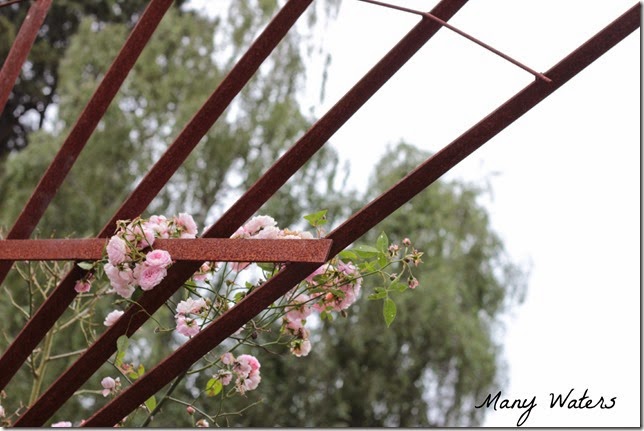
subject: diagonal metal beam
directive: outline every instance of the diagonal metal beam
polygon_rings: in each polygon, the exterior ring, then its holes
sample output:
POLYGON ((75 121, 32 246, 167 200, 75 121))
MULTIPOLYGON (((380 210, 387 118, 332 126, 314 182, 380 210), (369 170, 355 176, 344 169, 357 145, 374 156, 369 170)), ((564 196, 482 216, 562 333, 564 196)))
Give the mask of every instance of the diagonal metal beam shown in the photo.
MULTIPOLYGON (((52 0, 38 0, 31 5, 9 52, 4 62, 0 71, 0 113, 4 110, 6 103, 9 98, 12 89, 20 73, 22 67, 25 62, 50 7, 52 0)), ((3 7, 9 4, 2 4, 3 7)))
MULTIPOLYGON (((141 214, 195 146, 243 87, 298 18, 313 0, 289 0, 220 84, 210 97, 185 127, 171 146, 139 184, 97 236, 106 237, 113 233, 117 220, 133 218, 141 214)), ((87 273, 76 265, 54 290, 32 317, 0 358, 0 367, 4 372, 0 376, 0 389, 4 388, 11 378, 76 296, 73 288, 77 280, 87 273)))
MULTIPOLYGON (((334 240, 332 255, 340 251, 429 185, 462 160, 568 81, 620 41, 638 28, 640 24, 641 7, 639 3, 624 14, 548 71, 547 75, 554 81, 551 85, 538 80, 525 88, 450 144, 434 155, 391 188, 333 231, 326 237, 334 240)), ((83 425, 89 427, 112 426, 185 370, 187 364, 193 364, 228 337, 241 326, 263 310, 312 272, 317 266, 313 264, 291 264, 261 287, 250 294, 125 390, 86 421, 83 425)))
MULTIPOLYGON (((46 171, 5 239, 25 239, 30 236, 82 150, 145 46, 173 0, 151 0, 96 90, 77 120, 65 141, 46 171)), ((0 284, 4 280, 12 265, 11 261, 0 262, 0 284)), ((40 0, 32 6, 48 3, 52 0, 40 0)))
MULTIPOLYGON (((205 261, 256 262, 316 262, 321 264, 326 261, 332 242, 326 239, 241 239, 197 238, 195 239, 157 239, 154 243, 155 248, 168 251, 174 261, 195 261, 201 263, 205 261)), ((55 239, 33 240, 0 240, 0 260, 31 260, 99 260, 103 258, 107 240, 98 238, 92 239, 55 239)))
MULTIPOLYGON (((437 23, 424 19, 416 26, 379 62, 288 151, 226 212, 219 221, 204 233, 204 237, 228 237, 284 184, 355 112, 441 28, 437 23)), ((199 268, 193 264, 184 261, 173 266, 162 283, 155 288, 154 295, 143 294, 136 307, 130 307, 121 318, 112 326, 65 372, 50 387, 16 423, 32 426, 43 424, 70 395, 79 387, 116 351, 116 339, 123 334, 130 336, 199 268)), ((442 0, 431 12, 444 19, 450 19, 468 0, 442 0)), ((72 278, 65 291, 72 291, 76 278, 72 278)))

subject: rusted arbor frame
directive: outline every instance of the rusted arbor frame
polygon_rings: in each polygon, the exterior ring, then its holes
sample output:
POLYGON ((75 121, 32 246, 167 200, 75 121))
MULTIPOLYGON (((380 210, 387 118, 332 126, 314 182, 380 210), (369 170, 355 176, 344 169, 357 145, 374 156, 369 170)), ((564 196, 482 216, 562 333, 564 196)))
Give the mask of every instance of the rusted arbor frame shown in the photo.
MULTIPOLYGON (((477 125, 427 161, 386 193, 359 212, 327 237, 334 240, 331 255, 337 253, 364 233, 371 227, 416 194, 473 151, 573 76, 600 55, 639 26, 640 9, 638 5, 547 73, 554 82, 550 84, 536 82, 525 89, 477 125)), ((142 402, 139 398, 150 391, 154 392, 171 379, 165 372, 182 372, 186 360, 194 362, 219 342, 214 338, 204 353, 199 350, 199 344, 192 342, 198 337, 204 338, 206 333, 225 338, 313 270, 318 265, 306 264, 291 264, 262 288, 257 290, 229 312, 221 317, 190 342, 165 360, 111 403, 102 409, 87 422, 88 426, 114 423, 142 402)), ((15 424, 28 425, 27 417, 34 414, 34 407, 15 424)), ((423 20, 410 34, 427 23, 423 20)), ((48 392, 54 390, 59 379, 48 392)), ((432 10, 432 14, 442 15, 432 10)), ((354 110, 341 123, 347 120, 354 110)), ((234 206, 222 219, 236 207, 234 206)), ((192 272, 187 272, 187 279, 192 272)), ((400 47, 401 43, 390 54, 400 47)), ((46 393, 36 404, 42 400, 46 393)))
MULTIPOLYGON (((200 238, 196 239, 156 239, 153 247, 168 251, 174 261, 193 261, 201 263, 205 261, 248 262, 306 262, 322 264, 328 260, 332 241, 327 239, 267 239, 255 240, 239 239, 200 238)), ((106 239, 97 239, 0 240, 0 260, 99 260, 103 258, 106 239)))

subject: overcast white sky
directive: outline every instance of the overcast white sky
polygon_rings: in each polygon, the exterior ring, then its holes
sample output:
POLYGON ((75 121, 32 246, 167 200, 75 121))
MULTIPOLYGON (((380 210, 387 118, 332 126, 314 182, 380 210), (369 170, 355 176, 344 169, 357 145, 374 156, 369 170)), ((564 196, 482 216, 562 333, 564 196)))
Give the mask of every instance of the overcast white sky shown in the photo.
MULTIPOLYGON (((640 29, 629 37, 451 171, 447 177, 491 182, 493 196, 486 202, 494 228, 499 232, 515 261, 532 264, 526 302, 508 318, 505 355, 509 364, 509 388, 503 388, 502 398, 537 400, 525 426, 575 426, 640 427, 640 418, 640 96, 640 29), (594 403, 616 397, 613 409, 550 409, 550 393, 566 395, 573 388, 572 400, 586 394, 594 403)), ((352 164, 351 184, 363 188, 374 164, 386 148, 402 139, 423 149, 438 151, 534 79, 530 74, 444 28, 331 139, 344 160, 361 160, 352 164)), ((490 0, 469 2, 449 22, 542 73, 637 2, 632 0, 490 0)), ((350 0, 344 0, 337 19, 325 30, 323 44, 334 55, 327 86, 326 103, 315 112, 324 113, 418 21, 418 17, 350 0)), ((515 426, 522 411, 490 409, 485 426, 515 426)), ((433 0, 401 0, 396 3, 428 12, 437 2, 433 0)))

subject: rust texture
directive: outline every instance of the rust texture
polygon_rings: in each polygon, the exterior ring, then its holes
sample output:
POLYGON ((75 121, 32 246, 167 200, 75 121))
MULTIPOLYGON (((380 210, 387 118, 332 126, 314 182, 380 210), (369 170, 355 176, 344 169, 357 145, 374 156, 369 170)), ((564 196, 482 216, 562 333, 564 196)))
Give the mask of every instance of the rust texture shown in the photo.
MULTIPOLYGON (((123 334, 130 336, 198 269, 207 245, 226 240, 243 222, 249 218, 394 74, 465 4, 467 0, 443 0, 418 24, 244 194, 201 238, 192 243, 169 240, 166 245, 174 244, 185 253, 197 253, 199 261, 181 261, 173 265, 164 281, 151 292, 147 292, 68 369, 40 397, 16 422, 15 426, 42 426, 56 411, 116 350, 116 339, 123 334)), ((638 4, 547 72, 549 83, 539 79, 528 86, 338 227, 323 240, 312 240, 316 246, 325 247, 323 261, 342 250, 570 79, 639 26, 642 7, 638 4)), ((313 0, 289 0, 249 49, 135 190, 93 241, 103 247, 106 237, 112 233, 117 220, 136 217, 143 211, 307 7, 313 0)), ((137 407, 317 268, 322 256, 315 255, 315 262, 291 262, 278 274, 178 349, 91 417, 83 426, 112 426, 137 407)), ((5 386, 76 295, 73 286, 86 272, 75 266, 30 320, 0 359, 0 389, 5 386)), ((47 196, 38 197, 37 193, 52 167, 51 165, 15 225, 16 232, 9 239, 28 238, 61 183, 50 188, 47 196)), ((266 260, 273 261, 280 247, 271 247, 263 240, 240 240, 238 253, 266 253, 266 260), (255 251, 241 248, 256 247, 255 251)), ((68 171, 76 158, 63 154, 68 171)), ((0 263, 0 283, 8 270, 0 263)), ((285 243, 284 250, 298 245, 285 243)), ((67 172, 53 179, 62 181, 67 172)), ((305 240, 290 241, 302 245, 305 240)))
MULTIPOLYGON (((205 237, 228 237, 284 184, 306 161, 318 149, 416 52, 442 27, 430 21, 423 21, 416 26, 323 117, 272 167, 209 229, 204 233, 205 237)), ((123 334, 130 336, 198 269, 198 265, 188 262, 174 264, 163 283, 156 287, 153 294, 145 294, 139 299, 137 307, 130 307, 121 319, 112 326, 64 373, 50 387, 16 423, 31 426, 42 425, 50 416, 79 387, 116 351, 116 339, 123 334)), ((448 20, 465 4, 467 0, 443 0, 434 8, 433 13, 448 20)), ((60 290, 61 296, 73 289, 76 278, 72 278, 63 289, 57 288, 54 294, 60 290)), ((14 349, 27 356, 33 347, 26 348, 21 345, 14 349)), ((43 313, 43 319, 50 318, 48 313, 43 313)), ((25 342, 30 342, 31 338, 25 336, 25 342)), ((18 344, 16 339, 10 347, 18 344)), ((279 14, 291 4, 289 2, 279 14)), ((44 332, 36 334, 42 338, 44 332)))
MULTIPOLYGON (((93 95, 77 120, 65 141, 46 171, 8 234, 6 239, 24 239, 30 236, 67 175, 116 94, 170 5, 173 0, 151 0, 93 95)), ((0 282, 1 284, 11 267, 11 261, 0 262, 0 282)))
MULTIPOLYGON (((174 172, 181 164, 235 96, 256 71, 265 59, 306 9, 312 0, 290 0, 273 19, 262 33, 219 85, 212 95, 184 128, 178 137, 166 152, 139 184, 104 227, 97 237, 106 237, 112 234, 118 220, 134 218, 142 213, 174 172)), ((6 371, 0 377, 0 389, 4 388, 8 382, 31 352, 42 339, 48 330, 71 303, 76 295, 73 288, 79 277, 79 268, 75 267, 73 271, 65 277, 31 318, 0 359, 0 367, 6 371)), ((189 278, 194 271, 184 277, 189 278)))
MULTIPOLYGON (((32 4, 24 20, 0 71, 0 112, 3 111, 12 89, 20 73, 22 66, 26 60, 40 28, 44 21, 51 4, 52 0, 38 0, 32 4)), ((0 6, 7 6, 12 3, 1 4, 0 6)))
MULTIPOLYGON (((639 27, 641 8, 638 4, 576 50, 547 72, 553 81, 554 86, 538 80, 525 88, 442 150, 409 174, 386 192, 328 235, 334 242, 332 254, 340 251, 429 185, 438 178, 573 77, 621 40, 639 27)), ((143 376, 85 422, 83 427, 112 426, 186 369, 188 364, 192 364, 281 296, 315 269, 315 264, 291 264, 260 288, 256 290, 143 376)))
MULTIPOLYGON (((199 238, 197 239, 159 239, 155 241, 154 248, 168 251, 174 261, 200 261, 265 262, 302 262, 325 263, 331 246, 331 241, 327 239, 239 239, 199 238)), ((0 240, 0 260, 99 260, 104 256, 105 239, 95 238, 93 239, 56 239, 34 240, 0 240)))

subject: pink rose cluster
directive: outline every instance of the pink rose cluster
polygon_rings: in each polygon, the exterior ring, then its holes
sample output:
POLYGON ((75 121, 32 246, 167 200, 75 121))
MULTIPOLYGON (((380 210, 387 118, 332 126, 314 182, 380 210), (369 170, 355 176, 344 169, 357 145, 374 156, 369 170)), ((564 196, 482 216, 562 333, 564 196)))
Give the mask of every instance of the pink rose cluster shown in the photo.
POLYGON ((233 354, 229 352, 221 356, 221 363, 226 366, 219 370, 217 374, 213 377, 221 382, 225 387, 235 379, 235 390, 243 395, 247 391, 253 390, 257 388, 261 380, 260 371, 260 364, 256 357, 247 354, 243 354, 235 358, 233 354))
POLYGON ((131 222, 120 221, 115 235, 111 237, 106 247, 108 262, 103 268, 115 292, 125 298, 130 298, 137 286, 146 291, 150 290, 159 284, 167 274, 167 269, 173 263, 170 254, 164 250, 156 249, 143 253, 144 249, 151 248, 157 238, 195 238, 197 233, 197 227, 192 217, 186 213, 182 213, 168 220, 165 216, 157 215, 152 216, 148 219, 137 218, 131 222))
MULTIPOLYGON (((264 215, 260 215, 252 218, 234 233, 231 238, 236 239, 240 238, 245 239, 313 239, 313 235, 309 232, 303 231, 292 231, 288 229, 281 229, 277 226, 277 222, 272 217, 264 215)), ((249 262, 233 262, 232 269, 239 272, 249 266, 249 262)))
POLYGON ((310 291, 315 291, 315 293, 298 295, 290 304, 283 318, 282 332, 292 336, 289 346, 291 353, 298 357, 309 355, 312 346, 309 337, 309 331, 304 327, 307 318, 314 312, 324 313, 334 311, 344 311, 357 300, 361 289, 362 279, 358 270, 352 263, 345 263, 339 260, 335 265, 327 264, 323 265, 305 279, 310 291))
POLYGON ((200 330, 201 325, 196 318, 208 310, 208 304, 204 298, 200 298, 196 300, 189 298, 182 301, 177 305, 177 311, 175 315, 177 332, 187 337, 191 337, 197 334, 200 330))

